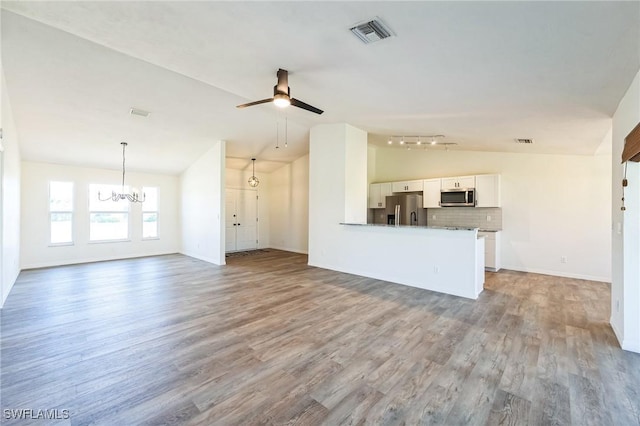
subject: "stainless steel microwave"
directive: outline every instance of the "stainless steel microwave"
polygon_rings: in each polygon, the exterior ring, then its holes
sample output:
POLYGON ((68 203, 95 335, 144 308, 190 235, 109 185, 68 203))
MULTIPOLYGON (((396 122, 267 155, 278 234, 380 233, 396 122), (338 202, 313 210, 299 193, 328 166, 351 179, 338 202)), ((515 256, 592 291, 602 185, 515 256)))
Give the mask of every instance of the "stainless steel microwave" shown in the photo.
POLYGON ((476 203, 475 190, 474 188, 467 188, 465 189, 458 188, 454 189, 441 189, 440 206, 443 207, 475 207, 476 203))

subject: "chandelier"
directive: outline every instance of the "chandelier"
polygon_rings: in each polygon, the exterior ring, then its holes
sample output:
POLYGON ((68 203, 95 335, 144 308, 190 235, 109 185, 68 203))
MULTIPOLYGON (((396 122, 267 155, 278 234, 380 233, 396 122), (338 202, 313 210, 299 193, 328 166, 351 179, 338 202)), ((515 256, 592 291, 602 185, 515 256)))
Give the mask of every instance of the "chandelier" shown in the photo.
POLYGON ((248 179, 249 186, 253 187, 257 187, 259 183, 259 181, 257 177, 255 175, 255 163, 256 159, 254 158, 252 158, 252 176, 248 179))
POLYGON ((114 191, 112 191, 111 195, 105 198, 101 198, 100 192, 98 192, 98 199, 101 201, 106 201, 111 200, 115 202, 122 200, 127 200, 131 202, 137 202, 141 203, 144 202, 146 197, 144 192, 142 198, 139 197, 139 193, 134 190, 131 194, 124 192, 125 184, 125 149, 128 144, 125 142, 121 142, 122 148, 122 191, 121 193, 117 193, 114 191))

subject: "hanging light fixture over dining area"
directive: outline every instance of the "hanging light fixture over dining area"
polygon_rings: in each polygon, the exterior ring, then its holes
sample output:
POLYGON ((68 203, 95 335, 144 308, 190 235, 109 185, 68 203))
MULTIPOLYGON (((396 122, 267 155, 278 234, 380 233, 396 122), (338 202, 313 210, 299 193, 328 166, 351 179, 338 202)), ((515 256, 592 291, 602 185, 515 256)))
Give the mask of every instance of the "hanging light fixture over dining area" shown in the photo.
POLYGON ((116 193, 115 191, 112 191, 111 195, 104 198, 102 198, 100 192, 98 192, 98 199, 101 201, 106 201, 110 200, 116 202, 122 200, 127 200, 130 202, 136 202, 140 203, 144 202, 146 197, 143 192, 141 199, 138 192, 134 190, 130 193, 125 193, 125 150, 128 143, 126 142, 121 142, 122 148, 122 188, 120 193, 116 193))

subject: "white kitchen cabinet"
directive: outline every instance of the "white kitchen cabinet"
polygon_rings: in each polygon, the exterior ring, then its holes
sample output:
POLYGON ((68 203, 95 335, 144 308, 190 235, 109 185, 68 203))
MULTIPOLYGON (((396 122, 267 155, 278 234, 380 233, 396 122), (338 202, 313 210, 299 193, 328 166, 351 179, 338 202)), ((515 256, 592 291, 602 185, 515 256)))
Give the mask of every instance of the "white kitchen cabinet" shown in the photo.
POLYGON ((500 186, 500 175, 475 175, 476 186, 475 184, 476 192, 476 207, 501 207, 500 186))
POLYGON ((500 249, 501 245, 500 242, 501 240, 500 231, 490 232, 483 231, 479 231, 478 236, 485 236, 485 269, 491 271, 498 272, 501 268, 501 253, 500 249))
POLYGON ((475 176, 465 176, 461 177, 457 177, 441 178, 441 189, 449 190, 450 189, 460 189, 475 188, 475 176))
POLYGON ((392 193, 413 192, 419 192, 423 191, 423 180, 413 180, 409 181, 392 182, 392 193))
POLYGON ((423 181, 423 208, 440 208, 441 181, 441 179, 427 179, 423 181))
POLYGON ((386 196, 392 195, 391 188, 392 184, 389 182, 383 183, 370 184, 369 191, 369 208, 386 208, 386 196))

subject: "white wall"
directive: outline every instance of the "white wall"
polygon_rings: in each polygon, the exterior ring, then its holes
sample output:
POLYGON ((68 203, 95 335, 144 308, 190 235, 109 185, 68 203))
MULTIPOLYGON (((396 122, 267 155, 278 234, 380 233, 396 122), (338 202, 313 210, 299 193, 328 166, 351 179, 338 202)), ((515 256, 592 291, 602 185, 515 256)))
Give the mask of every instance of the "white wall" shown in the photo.
POLYGON ((272 172, 269 176, 269 201, 270 223, 269 231, 270 237, 270 247, 283 250, 302 253, 308 253, 309 207, 309 156, 306 155, 272 172))
POLYGON ((610 237, 611 209, 611 156, 591 156, 543 155, 457 151, 426 151, 378 148, 376 153, 375 182, 424 178, 495 173, 502 174, 503 233, 502 238, 502 251, 503 267, 509 269, 610 282, 611 278, 611 241, 610 237), (562 256, 567 258, 566 264, 559 262, 562 256))
POLYGON ((181 210, 180 219, 182 235, 181 253, 219 265, 225 265, 224 191, 225 187, 225 141, 218 141, 202 156, 183 173, 180 178, 181 198, 181 210))
POLYGON ((635 162, 627 162, 627 173, 628 185, 624 192, 626 210, 621 212, 622 185, 624 167, 621 163, 621 155, 624 145, 624 139, 634 127, 640 123, 640 73, 639 71, 614 114, 612 135, 613 143, 611 163, 612 167, 612 185, 611 190, 613 194, 611 207, 612 219, 612 270, 611 324, 623 349, 640 352, 640 283, 640 165, 635 162))
POLYGON ((259 180, 259 185, 255 188, 251 188, 248 184, 248 180, 253 173, 249 170, 239 170, 227 168, 225 172, 225 181, 226 188, 250 190, 255 190, 258 197, 258 222, 257 226, 258 234, 258 248, 265 248, 270 247, 270 188, 270 174, 255 173, 259 180))
POLYGON ((142 218, 141 205, 131 203, 129 213, 130 241, 95 243, 89 242, 89 184, 108 184, 119 185, 121 181, 121 171, 31 162, 22 162, 22 206, 21 257, 23 269, 39 267, 172 253, 179 252, 178 204, 179 200, 178 177, 174 176, 128 172, 126 176, 126 184, 131 187, 155 186, 159 188, 158 232, 159 239, 142 240, 142 218), (74 210, 73 215, 74 245, 50 246, 49 241, 49 181, 59 181, 74 182, 74 210))
POLYGON ((0 258, 0 307, 2 307, 20 271, 20 198, 21 176, 21 164, 18 139, 6 86, 4 73, 0 71, 1 77, 1 109, 0 126, 3 130, 2 145, 3 152, 1 156, 3 163, 0 168, 2 172, 0 193, 2 197, 0 205, 2 209, 0 220, 1 231, 0 258))

